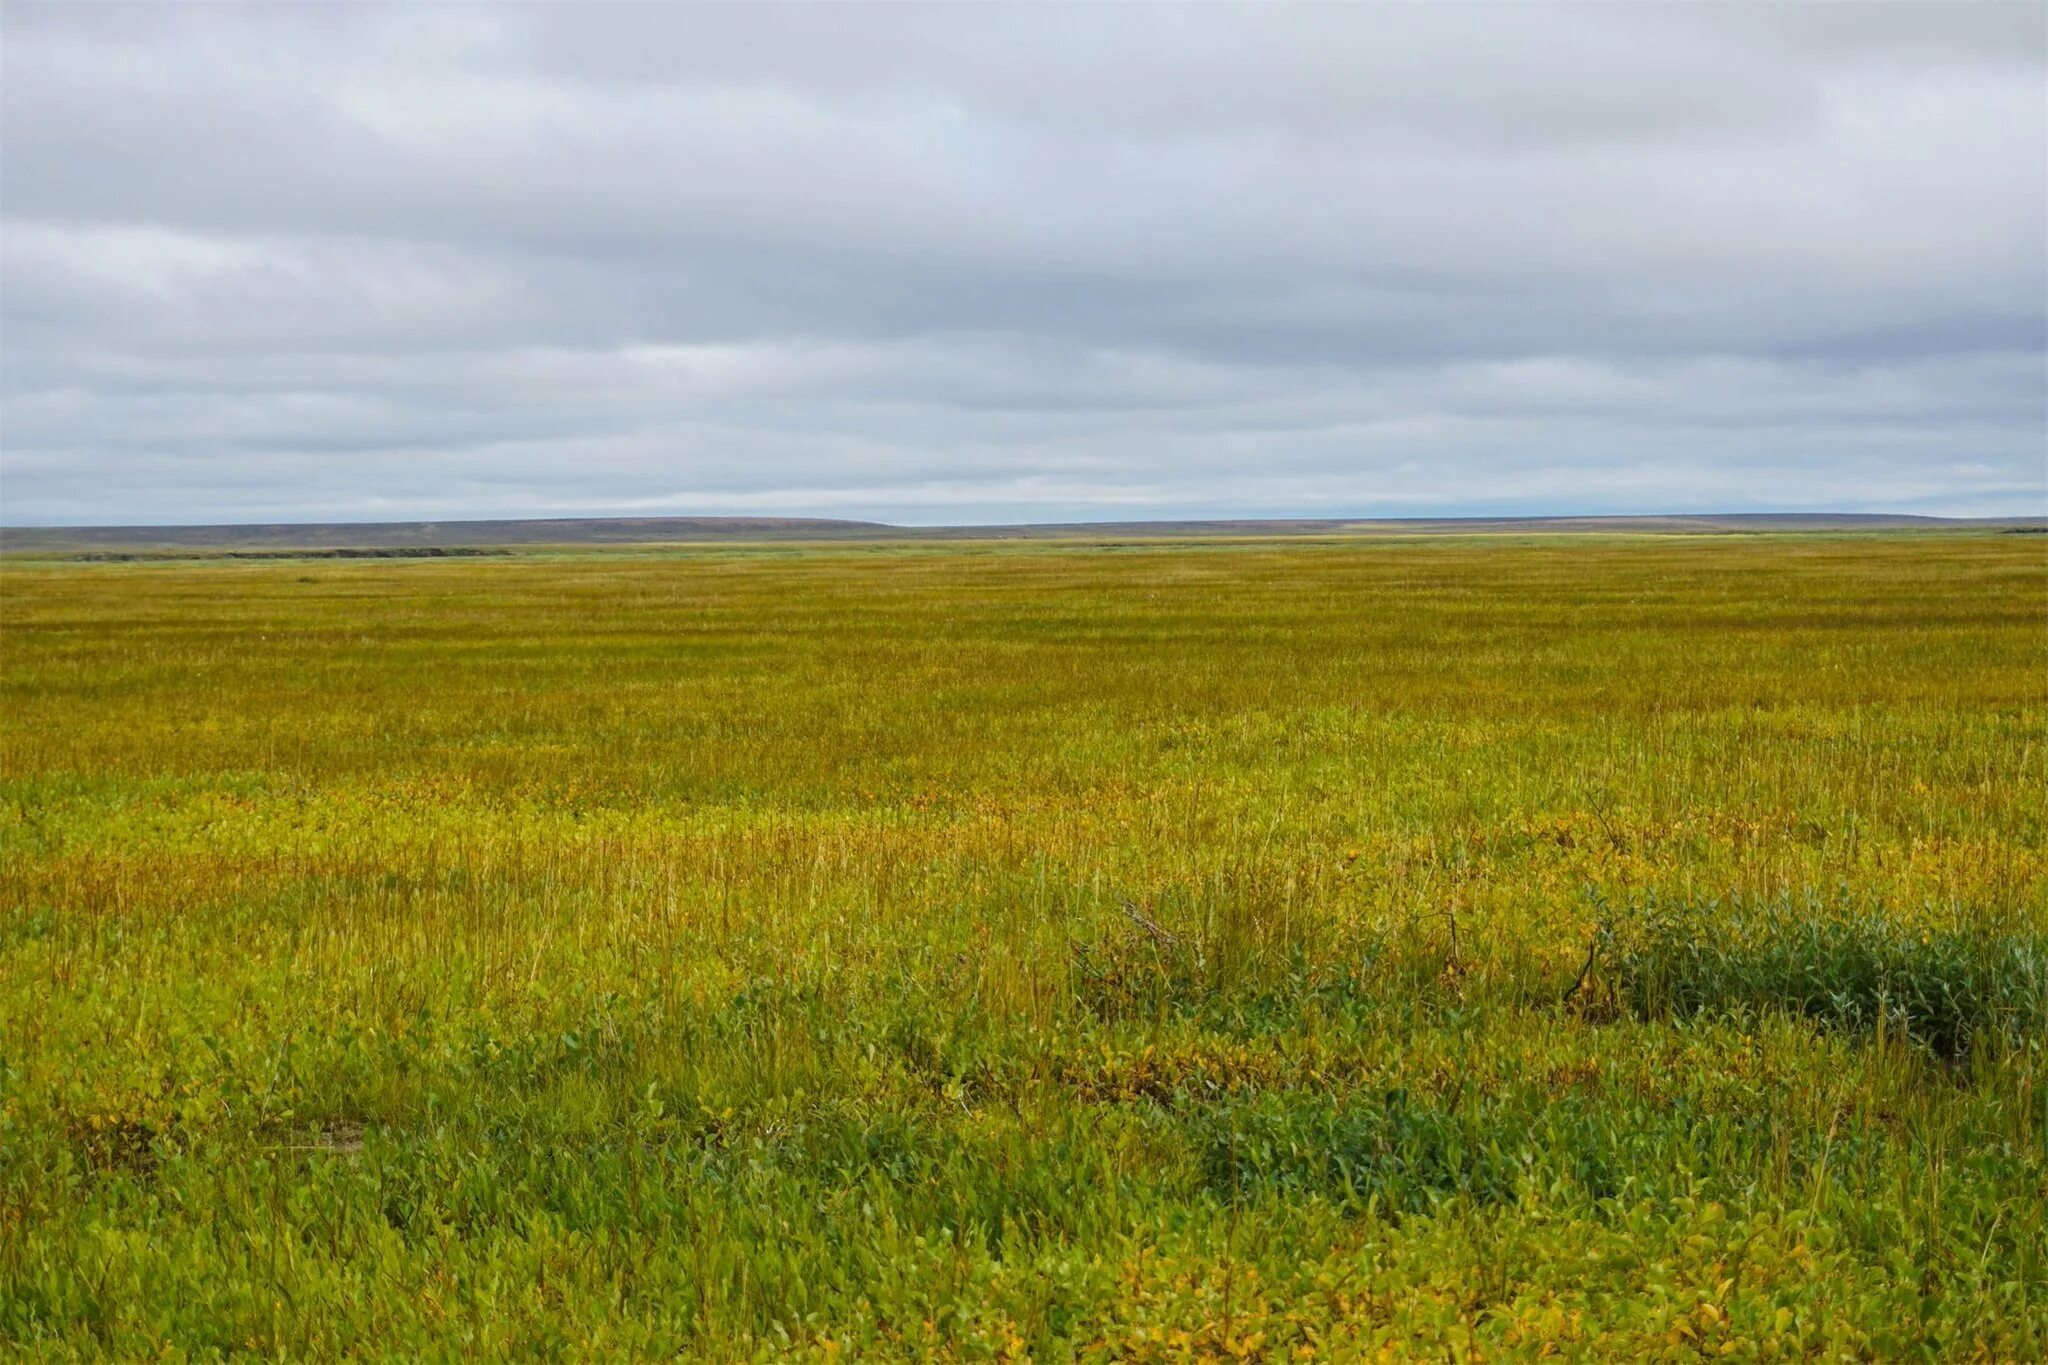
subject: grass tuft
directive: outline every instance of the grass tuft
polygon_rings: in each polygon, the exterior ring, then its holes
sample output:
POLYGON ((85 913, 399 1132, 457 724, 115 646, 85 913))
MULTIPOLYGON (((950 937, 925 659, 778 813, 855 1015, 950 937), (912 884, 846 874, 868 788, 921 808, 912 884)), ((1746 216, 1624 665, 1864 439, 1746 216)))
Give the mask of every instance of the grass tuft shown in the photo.
POLYGON ((1782 1012, 1858 1036, 1897 1035, 1943 1059, 1955 1060, 1986 1044, 2016 1045, 2048 1037, 2048 937, 2038 933, 1916 928, 1880 914, 1841 914, 1823 906, 1785 901, 1763 906, 1728 907, 1713 903, 1678 912, 1652 907, 1612 941, 1609 951, 1611 974, 1619 994, 1637 1017, 1682 1019, 1707 1014, 1782 1012))

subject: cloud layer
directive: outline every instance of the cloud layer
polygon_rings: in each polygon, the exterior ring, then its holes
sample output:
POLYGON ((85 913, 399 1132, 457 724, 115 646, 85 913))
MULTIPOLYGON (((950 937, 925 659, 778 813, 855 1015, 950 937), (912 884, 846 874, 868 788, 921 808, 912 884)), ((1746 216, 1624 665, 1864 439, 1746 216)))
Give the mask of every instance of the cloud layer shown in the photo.
POLYGON ((1845 6, 921 7, 6 6, 0 108, 0 517, 11 524, 649 513, 810 513, 935 522, 1146 516, 1803 509, 2040 513, 2048 502, 2048 12, 2038 4, 1845 6))

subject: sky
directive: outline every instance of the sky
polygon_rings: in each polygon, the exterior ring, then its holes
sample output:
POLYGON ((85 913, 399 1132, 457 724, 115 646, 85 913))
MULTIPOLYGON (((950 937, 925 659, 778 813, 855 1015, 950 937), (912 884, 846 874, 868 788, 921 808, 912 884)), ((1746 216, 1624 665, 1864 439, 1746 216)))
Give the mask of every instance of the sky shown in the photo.
POLYGON ((17 525, 693 514, 820 515, 927 524, 1139 518, 1813 510, 2033 516, 2048 511, 2048 4, 772 6, 8 3, 0 6, 0 522, 17 525))

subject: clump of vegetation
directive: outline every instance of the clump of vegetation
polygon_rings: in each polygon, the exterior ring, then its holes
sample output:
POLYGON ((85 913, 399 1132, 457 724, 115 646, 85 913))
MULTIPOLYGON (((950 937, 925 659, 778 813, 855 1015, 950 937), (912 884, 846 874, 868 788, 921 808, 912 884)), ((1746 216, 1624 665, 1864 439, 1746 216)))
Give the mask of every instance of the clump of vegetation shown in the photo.
POLYGON ((1608 955, 1619 992, 1638 1016, 1647 1018, 1780 1011, 1861 1036, 1900 1036, 1946 1059, 1957 1060, 1982 1043, 2024 1046, 2048 1039, 2048 936, 2028 931, 2001 932, 1985 927, 1917 928, 1886 915, 1844 909, 1821 902, 1779 902, 1763 906, 1700 906, 1681 912, 1653 906, 1615 939, 1608 955))
POLYGON ((2038 546, 2019 536, 1933 535, 1147 543, 1104 556, 1083 545, 765 546, 378 560, 4 564, 0 582, 0 1356, 87 1357, 902 1359, 2048 1358, 2048 1053, 2039 1045, 2048 868, 2038 546))
POLYGON ((1440 1104, 1416 1104, 1402 1088, 1339 1105, 1320 1097, 1275 1097, 1250 1105, 1233 1105, 1203 1116, 1203 1174, 1210 1188, 1235 1200, 1251 1194, 1319 1194, 1336 1198, 1349 1207, 1420 1213, 1453 1196, 1484 1204, 1514 1199, 1520 1167, 1517 1157, 1529 1130, 1504 1127, 1498 1114, 1464 1114, 1440 1104))

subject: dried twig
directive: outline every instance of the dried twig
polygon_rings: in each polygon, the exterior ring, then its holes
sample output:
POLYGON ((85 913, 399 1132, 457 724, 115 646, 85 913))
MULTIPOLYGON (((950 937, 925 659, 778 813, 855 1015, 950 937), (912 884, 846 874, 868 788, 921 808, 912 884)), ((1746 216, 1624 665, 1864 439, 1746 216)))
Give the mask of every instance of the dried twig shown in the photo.
POLYGON ((1453 978, 1460 977, 1465 970, 1460 949, 1456 906, 1454 904, 1446 908, 1414 916, 1410 922, 1413 927, 1441 918, 1447 923, 1449 942, 1444 967, 1445 972, 1453 978))
POLYGON ((1130 899, 1124 898, 1121 902, 1121 907, 1126 916, 1153 938, 1156 944, 1163 946, 1172 946, 1178 944, 1175 936, 1142 912, 1130 899))
POLYGON ((1560 1004, 1565 1004, 1571 1001, 1587 979, 1595 963, 1599 944, 1599 937, 1597 933, 1590 942, 1586 958, 1574 980, 1561 997, 1560 1004))

